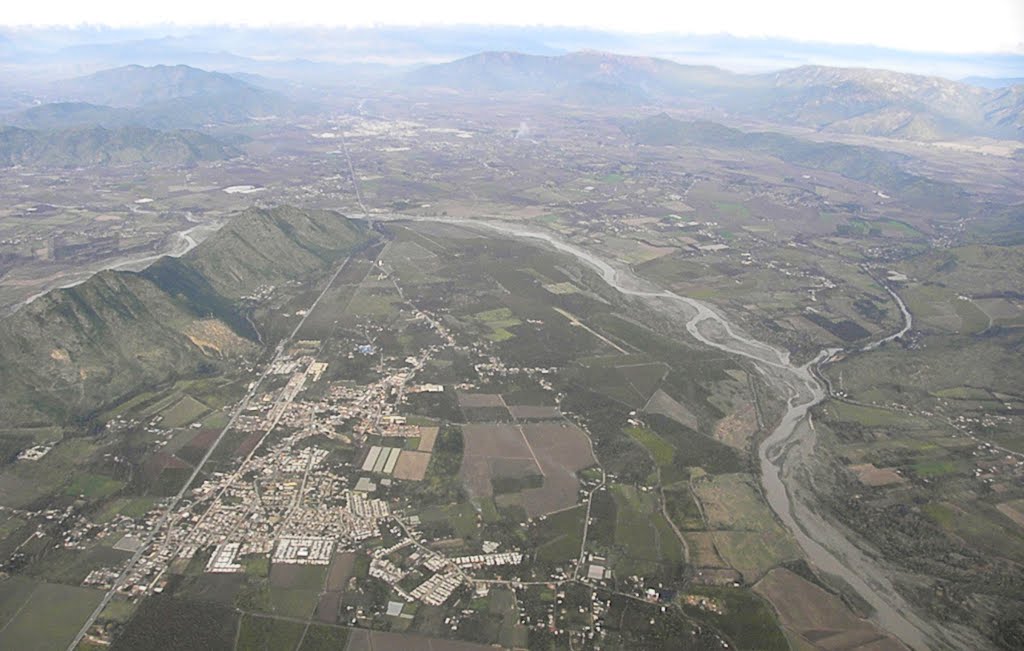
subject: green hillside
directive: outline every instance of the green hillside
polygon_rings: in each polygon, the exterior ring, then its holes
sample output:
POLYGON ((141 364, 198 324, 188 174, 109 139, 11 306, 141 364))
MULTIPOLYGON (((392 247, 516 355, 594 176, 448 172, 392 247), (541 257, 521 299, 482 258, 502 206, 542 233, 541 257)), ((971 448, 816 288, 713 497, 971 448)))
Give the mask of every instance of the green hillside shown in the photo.
POLYGON ((186 130, 163 132, 141 127, 127 127, 112 129, 98 127, 57 130, 31 130, 14 127, 0 128, 0 166, 29 165, 52 167, 76 167, 102 165, 125 165, 141 163, 176 166, 193 164, 199 161, 223 160, 240 155, 238 150, 202 133, 186 130))
POLYGON ((255 352, 254 336, 237 300, 260 285, 320 279, 342 258, 368 240, 368 230, 337 213, 280 208, 271 210, 253 209, 242 212, 224 228, 181 259, 164 258, 142 272, 105 271, 77 286, 48 293, 0 322, 0 414, 5 428, 44 423, 70 423, 79 421, 143 389, 183 377, 216 372, 231 358, 255 352))
POLYGON ((787 163, 816 171, 827 171, 864 183, 904 199, 919 199, 937 202, 948 208, 960 205, 964 200, 963 192, 953 184, 931 180, 908 172, 904 167, 908 159, 902 155, 869 147, 830 142, 815 142, 776 132, 746 132, 709 121, 681 121, 664 114, 625 123, 622 127, 623 131, 639 144, 658 146, 673 145, 708 147, 765 154, 787 163))
POLYGON ((325 271, 335 261, 366 240, 368 234, 362 223, 350 221, 337 213, 329 211, 310 211, 287 207, 278 207, 271 210, 251 209, 243 213, 183 258, 182 262, 206 280, 219 295, 235 299, 250 293, 261 285, 277 285, 288 280, 301 280, 304 276, 325 271))

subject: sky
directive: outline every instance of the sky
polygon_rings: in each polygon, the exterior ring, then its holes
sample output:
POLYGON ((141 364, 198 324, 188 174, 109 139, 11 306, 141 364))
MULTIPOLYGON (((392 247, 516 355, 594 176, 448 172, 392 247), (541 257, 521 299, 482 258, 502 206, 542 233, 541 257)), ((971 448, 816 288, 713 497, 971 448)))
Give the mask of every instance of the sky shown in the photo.
POLYGON ((375 0, 371 2, 336 0, 294 0, 261 4, 250 0, 176 0, 172 3, 131 0, 37 0, 30 2, 6 2, 0 12, 1 25, 108 25, 118 27, 164 24, 193 25, 223 24, 252 26, 287 25, 371 26, 376 25, 537 25, 583 27, 633 33, 726 34, 742 37, 773 37, 807 41, 878 46, 920 52, 965 53, 1002 52, 1024 53, 1024 0, 631 0, 627 2, 524 0, 493 2, 485 0, 375 0))

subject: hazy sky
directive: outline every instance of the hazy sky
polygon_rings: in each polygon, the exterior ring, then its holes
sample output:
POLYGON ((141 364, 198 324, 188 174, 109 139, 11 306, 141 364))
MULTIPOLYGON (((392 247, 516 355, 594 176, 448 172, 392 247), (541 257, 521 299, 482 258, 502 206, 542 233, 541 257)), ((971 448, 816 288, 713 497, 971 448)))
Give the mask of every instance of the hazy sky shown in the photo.
POLYGON ((768 36, 810 41, 873 45, 919 51, 948 52, 1024 52, 1024 0, 702 0, 698 2, 678 0, 630 0, 626 2, 527 0, 500 2, 481 0, 294 0, 257 4, 250 0, 175 0, 171 2, 150 2, 135 0, 44 0, 26 1, 9 0, 0 11, 0 25, 75 25, 84 23, 118 26, 155 24, 324 25, 332 26, 474 24, 579 26, 627 32, 728 33, 738 36, 768 36))

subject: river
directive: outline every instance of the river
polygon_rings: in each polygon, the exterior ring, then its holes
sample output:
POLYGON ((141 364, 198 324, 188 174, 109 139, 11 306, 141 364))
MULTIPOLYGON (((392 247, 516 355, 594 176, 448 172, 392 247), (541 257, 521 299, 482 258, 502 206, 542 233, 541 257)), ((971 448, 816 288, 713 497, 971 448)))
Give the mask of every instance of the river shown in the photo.
POLYGON ((101 271, 110 270, 141 271, 164 256, 177 257, 183 256, 194 248, 210 234, 220 228, 220 223, 200 223, 173 234, 174 239, 167 251, 135 257, 108 259, 93 267, 63 275, 56 283, 4 309, 4 314, 10 314, 52 291, 58 289, 66 289, 79 285, 101 271))
MULTIPOLYGON (((549 233, 528 230, 514 224, 479 220, 431 218, 428 221, 488 229, 519 238, 543 241, 555 249, 572 256, 596 270, 607 284, 625 295, 639 298, 669 317, 680 319, 694 338, 708 346, 751 360, 765 378, 787 401, 787 409, 780 422, 758 448, 764 494, 769 504, 800 545, 811 564, 824 573, 843 581, 874 609, 872 620, 908 646, 916 650, 970 648, 978 643, 974 637, 948 623, 926 620, 915 612, 893 585, 891 570, 858 547, 841 529, 818 514, 809 501, 814 496, 796 480, 797 471, 803 464, 811 463, 816 434, 809 422, 808 411, 827 397, 826 389, 813 370, 839 353, 843 349, 825 349, 811 362, 799 366, 791 363, 789 352, 749 337, 736 327, 714 308, 700 301, 665 290, 638 276, 627 267, 607 262, 581 247, 563 241, 549 233)), ((889 290, 901 309, 905 323, 901 331, 865 346, 862 351, 870 350, 907 333, 911 326, 911 314, 899 296, 889 290)))

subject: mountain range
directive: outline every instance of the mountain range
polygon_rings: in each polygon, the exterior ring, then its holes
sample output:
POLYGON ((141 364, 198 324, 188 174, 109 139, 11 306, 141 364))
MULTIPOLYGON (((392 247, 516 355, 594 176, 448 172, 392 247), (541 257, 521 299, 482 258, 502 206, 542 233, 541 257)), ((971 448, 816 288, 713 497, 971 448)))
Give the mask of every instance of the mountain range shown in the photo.
POLYGON ((426 66, 406 75, 408 83, 422 87, 441 87, 471 93, 534 93, 584 104, 599 98, 619 104, 673 106, 698 102, 747 118, 834 132, 928 140, 972 136, 1024 139, 1024 87, 985 88, 947 79, 880 70, 805 66, 769 74, 741 75, 710 66, 689 66, 661 59, 594 52, 581 52, 558 56, 541 56, 507 52, 486 52, 448 63, 426 66))
POLYGON ((908 51, 882 47, 720 34, 704 35, 667 31, 650 34, 568 27, 471 25, 426 26, 318 27, 175 26, 167 25, 117 27, 101 26, 0 28, 0 61, 8 73, 32 79, 75 71, 79 74, 132 63, 148 65, 185 63, 196 67, 330 83, 332 75, 341 77, 359 65, 394 67, 453 60, 486 50, 513 51, 537 55, 556 55, 588 49, 658 57, 690 63, 707 64, 748 72, 763 72, 810 64, 881 68, 960 79, 968 76, 1021 77, 1024 59, 1021 52, 938 53, 908 51))
MULTIPOLYGON (((988 87, 940 78, 873 69, 806 66, 765 74, 739 74, 711 66, 684 65, 664 59, 582 51, 556 56, 503 52, 486 52, 445 63, 422 66, 381 85, 410 93, 439 88, 473 94, 527 94, 536 99, 590 105, 612 105, 620 107, 703 108, 722 116, 779 125, 805 127, 828 133, 855 134, 928 141, 980 136, 1024 140, 1024 85, 988 87)), ((254 75, 234 76, 181 65, 127 66, 49 84, 44 94, 50 102, 8 114, 1 119, 12 126, 35 129, 63 129, 97 125, 111 129, 132 126, 169 130, 236 124, 272 116, 292 116, 317 107, 296 101, 285 83, 254 75)))
POLYGON ((57 98, 118 107, 136 107, 159 102, 199 96, 238 94, 253 91, 255 87, 231 75, 203 70, 184 65, 157 65, 148 67, 139 65, 130 65, 101 71, 86 76, 55 82, 50 85, 51 91, 57 98))
POLYGON ((104 271, 74 287, 52 291, 0 321, 0 414, 5 428, 52 423, 81 424, 103 408, 156 385, 222 368, 230 359, 253 352, 257 335, 247 317, 242 297, 265 285, 279 285, 287 281, 314 281, 322 277, 344 257, 365 244, 371 235, 364 225, 330 211, 307 211, 284 207, 268 210, 251 208, 235 216, 226 226, 181 258, 164 257, 142 272, 104 271))
POLYGON ((10 125, 28 128, 65 128, 83 126, 101 126, 112 128, 127 126, 142 126, 155 129, 193 129, 213 125, 242 123, 254 118, 289 115, 295 104, 280 93, 225 74, 198 69, 183 65, 146 67, 131 65, 49 84, 44 93, 45 103, 3 116, 3 121, 10 125))

